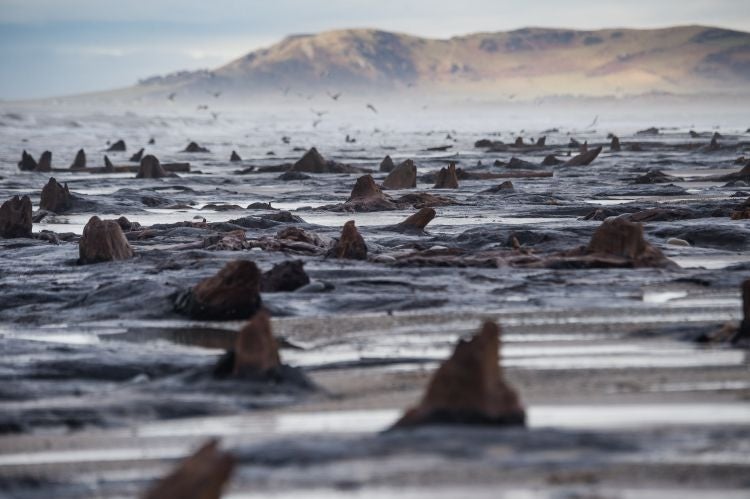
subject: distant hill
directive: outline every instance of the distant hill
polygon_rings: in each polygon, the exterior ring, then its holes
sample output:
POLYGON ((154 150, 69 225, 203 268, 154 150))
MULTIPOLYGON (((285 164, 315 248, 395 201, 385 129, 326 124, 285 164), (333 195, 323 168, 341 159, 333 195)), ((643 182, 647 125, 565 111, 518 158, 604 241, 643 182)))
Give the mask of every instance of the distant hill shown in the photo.
POLYGON ((593 31, 529 28, 507 32, 481 33, 441 40, 368 29, 339 30, 310 35, 290 36, 268 48, 257 50, 212 71, 183 72, 141 81, 136 88, 139 94, 166 95, 172 92, 185 95, 218 92, 229 94, 279 94, 321 92, 435 92, 517 98, 557 95, 595 96, 616 95, 621 96, 663 92, 681 94, 746 92, 750 81, 750 33, 702 26, 683 26, 653 30, 611 29, 593 31))

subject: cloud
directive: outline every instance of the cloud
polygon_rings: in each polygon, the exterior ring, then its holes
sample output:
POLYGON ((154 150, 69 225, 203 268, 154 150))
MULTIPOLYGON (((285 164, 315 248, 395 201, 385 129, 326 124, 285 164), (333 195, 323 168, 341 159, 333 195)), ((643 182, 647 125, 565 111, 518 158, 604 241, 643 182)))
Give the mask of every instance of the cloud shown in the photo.
POLYGON ((14 76, 22 73, 43 74, 51 65, 66 75, 64 92, 84 90, 103 89, 132 82, 139 78, 177 70, 219 66, 254 49, 271 44, 289 34, 355 27, 371 27, 437 38, 444 38, 479 31, 498 31, 530 26, 548 26, 587 29, 606 27, 659 27, 678 24, 710 24, 746 30, 750 28, 750 11, 745 0, 610 0, 605 2, 580 0, 537 0, 525 3, 506 0, 303 0, 141 0, 0 0, 0 71, 5 76, 0 81, 0 99, 62 93, 61 79, 36 79, 33 86, 14 76))

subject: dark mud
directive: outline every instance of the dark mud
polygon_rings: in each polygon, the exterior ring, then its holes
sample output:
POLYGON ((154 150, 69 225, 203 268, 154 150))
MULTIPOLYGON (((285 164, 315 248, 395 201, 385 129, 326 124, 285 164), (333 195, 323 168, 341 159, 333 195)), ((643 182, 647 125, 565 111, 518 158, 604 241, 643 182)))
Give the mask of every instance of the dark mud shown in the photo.
MULTIPOLYGON (((440 143, 446 132, 358 136, 357 144, 334 144, 324 137, 237 139, 210 132, 191 151, 181 152, 189 140, 178 132, 147 145, 156 124, 141 138, 136 127, 118 132, 134 151, 142 146, 162 162, 190 162, 190 171, 173 177, 135 179, 136 173, 53 172, 71 195, 57 213, 39 211, 41 192, 52 174, 18 169, 21 152, 54 151, 53 167, 67 168, 79 148, 87 150, 89 166, 99 166, 104 137, 85 139, 54 127, 14 130, 0 149, 0 200, 28 194, 35 210, 34 236, 0 240, 0 404, 0 430, 4 435, 0 487, 22 497, 136 494, 169 460, 185 455, 185 445, 151 459, 144 453, 99 465, 54 458, 24 465, 48 445, 62 452, 85 440, 91 449, 119 448, 121 432, 135 431, 147 447, 146 426, 195 421, 193 437, 215 434, 214 417, 281 418, 288 412, 360 411, 332 424, 355 427, 371 411, 390 411, 387 420, 351 437, 295 428, 295 438, 269 422, 264 434, 226 437, 239 462, 233 491, 321 489, 329 493, 409 484, 427 491, 438 483, 447 486, 494 485, 574 491, 628 487, 631 474, 643 478, 644 487, 734 489, 747 487, 748 460, 739 459, 749 439, 747 424, 682 426, 678 417, 663 432, 646 425, 636 431, 535 428, 524 430, 423 430, 375 435, 417 398, 436 362, 446 356, 456 337, 475 328, 477 317, 491 315, 508 329, 511 344, 502 361, 516 389, 530 405, 578 403, 599 407, 622 402, 661 403, 666 385, 691 384, 672 399, 677 415, 683 403, 747 405, 747 353, 724 345, 697 345, 694 339, 740 317, 739 284, 750 275, 750 224, 731 215, 750 195, 724 177, 745 167, 735 159, 750 156, 750 136, 723 130, 719 150, 684 130, 662 131, 655 137, 618 132, 622 150, 612 151, 605 133, 580 133, 578 140, 601 152, 571 161, 579 151, 569 147, 571 130, 552 132, 534 146, 516 146, 507 131, 484 147, 473 146, 488 134, 451 131, 453 146, 445 151, 440 143), (252 260, 267 276, 292 261, 303 262, 307 280, 262 288, 261 299, 272 314, 284 361, 311 376, 276 380, 216 379, 211 373, 244 322, 192 320, 174 310, 176 297, 236 259, 252 260), (559 264, 561 256, 584 246, 608 216, 643 223, 645 240, 677 265, 654 268, 584 268, 559 264), (135 255, 127 260, 79 265, 79 238, 92 215, 105 219, 128 218, 120 225, 135 255), (397 166, 409 158, 416 166, 416 188, 387 190, 364 211, 348 204, 357 179, 369 170, 378 185, 389 175, 379 164, 387 154, 397 166), (334 258, 346 221, 353 220, 368 249, 363 259, 334 258), (434 218, 407 230, 401 224, 421 208, 434 208, 434 218), (297 162, 313 144, 321 154, 297 162), (98 486, 86 481, 82 469, 99 478, 98 486), (702 391, 700 383, 729 388, 702 391), (442 168, 445 176, 436 190, 435 177, 442 168), (512 172, 512 185, 498 188, 512 172), (229 162, 232 149, 243 158, 229 162), (457 165, 455 183, 448 164, 457 165)), ((127 163, 128 153, 107 152, 115 164, 127 163)))

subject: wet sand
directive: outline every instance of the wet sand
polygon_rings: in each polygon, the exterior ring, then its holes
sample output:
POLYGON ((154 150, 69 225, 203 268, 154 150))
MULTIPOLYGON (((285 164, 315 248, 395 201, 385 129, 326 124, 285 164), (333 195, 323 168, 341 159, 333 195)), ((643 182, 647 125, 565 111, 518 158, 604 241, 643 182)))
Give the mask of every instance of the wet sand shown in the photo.
MULTIPOLYGON (((394 127, 356 132, 358 144, 346 144, 338 131, 290 133, 292 144, 281 143, 281 130, 229 120, 221 129, 189 118, 129 116, 117 131, 102 127, 112 116, 77 115, 78 127, 28 111, 19 122, 3 128, 8 140, 0 147, 0 198, 29 193, 35 209, 50 174, 19 172, 15 165, 24 147, 37 157, 45 149, 53 149, 53 166, 67 167, 76 149, 84 146, 95 166, 107 139, 124 138, 132 150, 108 155, 118 165, 154 135, 151 152, 166 161, 190 161, 192 172, 176 178, 137 181, 132 174, 53 173, 86 201, 85 208, 45 218, 33 228, 66 234, 58 244, 28 239, 0 239, 0 374, 0 490, 13 497, 133 497, 209 436, 217 436, 239 459, 228 497, 449 497, 546 497, 550 496, 639 497, 744 496, 750 486, 750 374, 747 351, 724 344, 696 344, 695 338, 741 316, 739 285, 749 274, 750 225, 728 214, 749 196, 750 187, 693 179, 739 171, 735 158, 749 153, 750 135, 724 129, 718 152, 702 149, 711 138, 690 138, 686 125, 649 138, 618 130, 624 151, 610 153, 605 131, 551 131, 543 149, 490 152, 473 145, 494 131, 480 126, 407 133, 394 127), (193 321, 173 312, 173 296, 237 258, 253 259, 263 271, 282 261, 301 258, 314 285, 298 292, 264 293, 285 363, 304 369, 319 388, 315 391, 193 380, 189 375, 210 369, 244 321, 193 321), (471 333, 487 317, 504 326, 502 366, 528 408, 528 429, 436 428, 382 433, 419 397, 438 362, 447 357, 458 338, 471 333), (510 251, 512 236, 526 249, 543 256, 585 244, 602 221, 581 219, 597 208, 633 213, 656 207, 693 209, 692 218, 645 222, 646 239, 680 265, 679 269, 579 269, 398 265, 385 258, 407 249, 443 247, 465 252, 510 251), (278 172, 237 174, 238 170, 296 161, 313 144, 329 159, 375 170, 385 154, 414 160, 418 167, 417 191, 454 197, 458 204, 436 207, 437 216, 422 235, 393 232, 389 227, 417 211, 413 208, 371 213, 343 213, 319 208, 346 201, 358 174, 313 174, 309 180, 280 182, 278 172), (247 239, 272 237, 283 227, 296 226, 328 238, 338 237, 344 221, 355 220, 368 246, 370 261, 345 261, 281 251, 182 249, 223 231, 216 223, 248 218, 247 239), (502 173, 513 169, 491 165, 515 156, 538 164, 548 153, 566 159, 570 137, 606 146, 595 162, 585 167, 544 167, 553 177, 512 179, 514 192, 492 195, 479 193, 503 180, 461 180, 458 190, 435 190, 423 177, 452 161, 468 171, 502 173), (129 239, 136 253, 134 260, 79 266, 77 236, 93 214, 162 227, 154 237, 129 239), (672 184, 633 185, 633 179, 653 168, 686 179, 672 184), (273 209, 203 210, 208 203, 246 205, 269 201, 273 209), (207 154, 178 153, 191 137, 212 150, 207 154), (274 222, 280 208, 300 217, 303 222, 274 222), (209 226, 167 226, 196 218, 205 219, 209 226), (229 164, 229 152, 236 147, 245 160, 229 164), (691 246, 667 245, 668 238, 686 239, 691 246), (426 150, 446 143, 453 147, 444 153, 426 150), (643 152, 626 150, 637 141, 643 152)), ((511 144, 517 132, 501 129, 499 139, 511 144)))

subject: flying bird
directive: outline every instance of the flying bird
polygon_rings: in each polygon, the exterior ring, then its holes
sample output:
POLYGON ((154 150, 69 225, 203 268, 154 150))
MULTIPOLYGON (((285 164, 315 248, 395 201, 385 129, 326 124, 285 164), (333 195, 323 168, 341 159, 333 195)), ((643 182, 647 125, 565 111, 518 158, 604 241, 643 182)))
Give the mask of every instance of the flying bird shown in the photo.
POLYGON ((327 92, 328 96, 335 101, 337 101, 342 94, 342 92, 339 92, 335 94, 330 93, 332 92, 327 92))
POLYGON ((168 99, 173 102, 177 94, 175 93, 177 92, 173 92, 168 95, 168 99))
POLYGON ((312 108, 311 107, 310 111, 317 115, 319 118, 323 116, 329 112, 327 111, 318 111, 312 108))
POLYGON ((222 93, 221 91, 217 91, 212 94, 214 98, 218 98, 220 97, 222 93))
POLYGON ((598 114, 591 123, 586 127, 585 127, 586 129, 594 127, 597 124, 598 120, 598 114))
POLYGON ((369 103, 365 106, 372 111, 377 114, 378 112, 376 108, 371 104, 370 105, 369 103))
POLYGON ((314 129, 315 128, 317 127, 319 123, 321 123, 322 120, 318 119, 318 120, 313 121, 312 125, 314 129))

